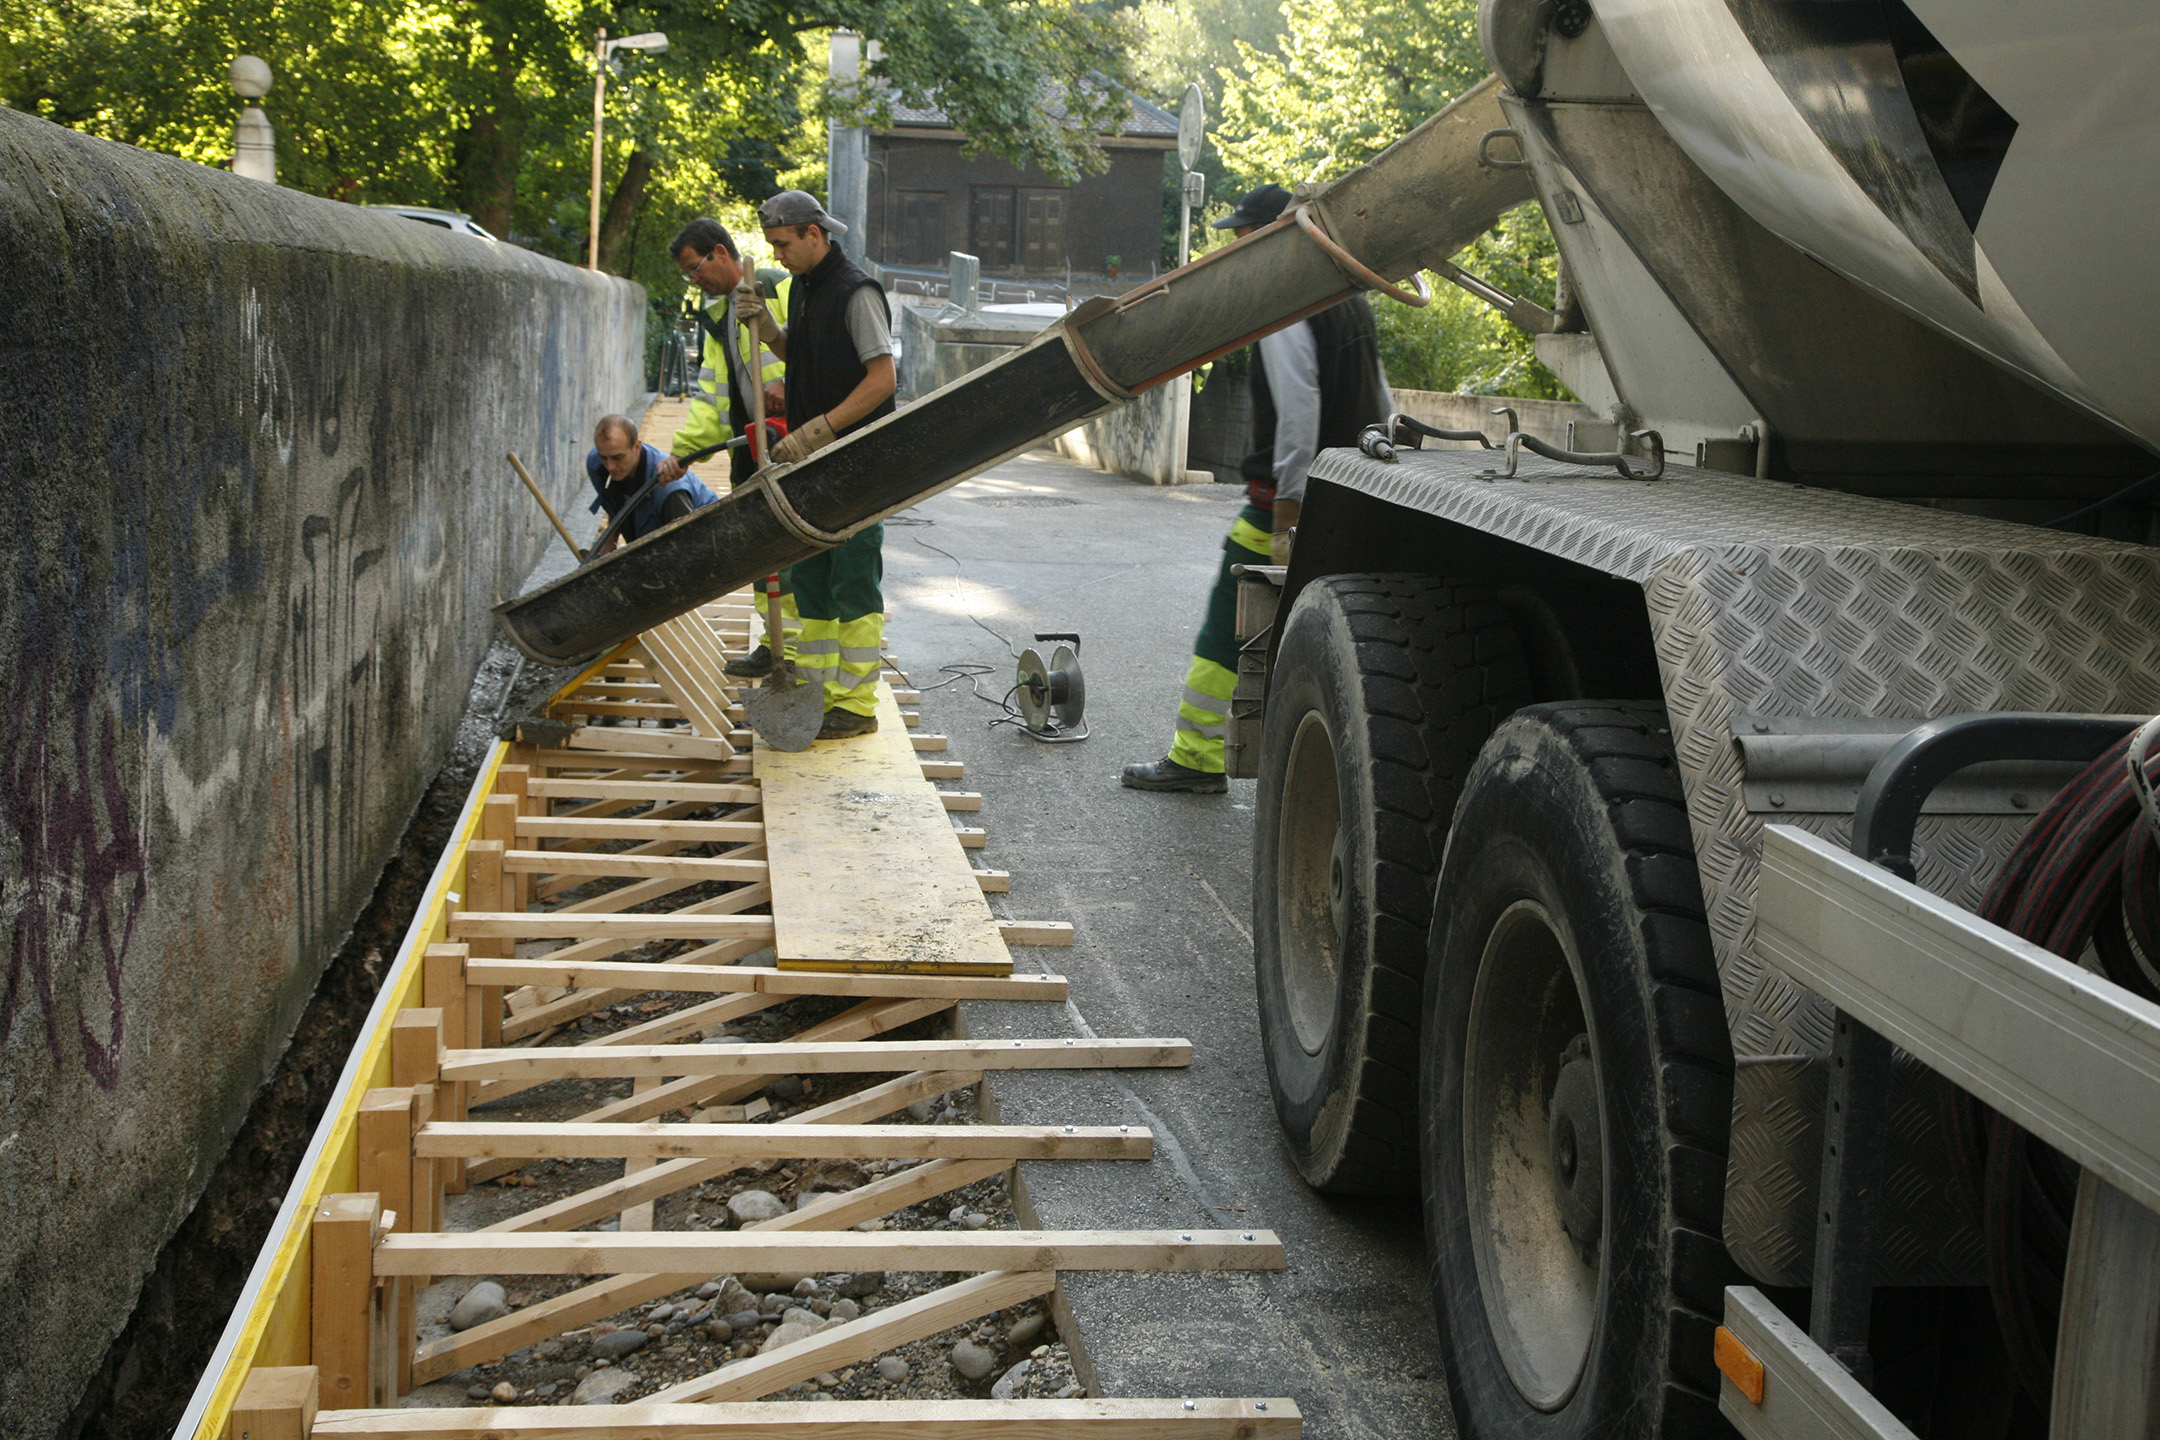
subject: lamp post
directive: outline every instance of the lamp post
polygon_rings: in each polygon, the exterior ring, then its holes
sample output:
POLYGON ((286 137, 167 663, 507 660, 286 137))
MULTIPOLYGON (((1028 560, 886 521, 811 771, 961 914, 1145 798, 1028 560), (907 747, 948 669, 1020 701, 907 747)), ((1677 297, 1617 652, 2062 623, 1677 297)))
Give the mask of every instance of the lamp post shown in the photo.
POLYGON ((236 124, 235 147, 230 169, 236 175, 273 184, 276 180, 274 133, 265 113, 255 102, 265 95, 272 86, 272 73, 267 63, 253 55, 240 55, 230 65, 229 79, 235 93, 246 102, 236 124))
MULTIPOLYGON (((1203 198, 1204 175, 1195 168, 1200 160, 1204 138, 1205 108, 1204 94, 1198 83, 1189 83, 1180 107, 1177 152, 1181 167, 1180 220, 1177 259, 1179 267, 1189 263, 1191 214, 1195 204, 1203 198)), ((1184 483, 1189 477, 1190 416, 1194 379, 1189 374, 1179 379, 1173 401, 1173 429, 1174 443, 1172 483, 1184 483)))
POLYGON ((663 54, 668 48, 668 37, 662 32, 646 32, 609 41, 604 28, 596 33, 595 50, 596 72, 594 105, 588 269, 598 270, 603 144, 605 81, 609 64, 615 51, 625 49, 663 54))

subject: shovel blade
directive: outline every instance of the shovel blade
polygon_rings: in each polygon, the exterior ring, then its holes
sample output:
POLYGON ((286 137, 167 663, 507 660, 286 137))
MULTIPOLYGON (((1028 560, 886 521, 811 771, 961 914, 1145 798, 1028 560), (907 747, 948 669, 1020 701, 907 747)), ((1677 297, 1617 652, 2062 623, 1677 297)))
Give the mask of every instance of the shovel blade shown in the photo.
POLYGON ((744 714, 753 730, 770 748, 795 753, 810 748, 824 722, 824 686, 822 681, 805 681, 792 663, 781 663, 762 685, 743 693, 744 714))

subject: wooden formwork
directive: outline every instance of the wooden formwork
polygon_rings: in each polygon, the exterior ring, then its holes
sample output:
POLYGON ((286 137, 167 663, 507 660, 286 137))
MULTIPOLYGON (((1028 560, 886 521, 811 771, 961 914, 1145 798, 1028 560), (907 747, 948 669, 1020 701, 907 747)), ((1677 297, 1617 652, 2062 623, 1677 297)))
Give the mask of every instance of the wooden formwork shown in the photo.
POLYGON ((1282 1248, 1268 1231, 1035 1232, 856 1229, 1032 1159, 1147 1159, 1153 1138, 1143 1126, 895 1125, 898 1112, 1005 1070, 1184 1066, 1191 1046, 1179 1038, 1001 1040, 885 1037, 975 999, 1063 1002, 1063 977, 1013 972, 1010 944, 1070 944, 1069 926, 999 921, 982 896, 1009 890, 1010 876, 971 867, 980 797, 931 785, 963 777, 938 736, 918 734, 904 675, 887 671, 878 734, 780 757, 754 745, 722 661, 751 642, 751 606, 734 596, 648 633, 587 670, 549 704, 553 744, 500 744, 482 771, 457 833, 194 1412, 197 1438, 292 1436, 878 1436, 1289 1437, 1300 1432, 1297 1406, 1285 1398, 786 1402, 760 1398, 1055 1290, 1058 1271, 1279 1269, 1282 1248), (399 1408, 412 1388, 726 1273, 940 1272, 964 1277, 620 1406, 399 1408), (826 1157, 922 1162, 737 1231, 652 1229, 655 1201, 761 1161, 826 1157), (463 1234, 445 1229, 446 1197, 545 1157, 619 1157, 621 1176, 463 1234), (584 1285, 425 1345, 416 1343, 416 1291, 433 1276, 590 1275, 584 1285), (632 1080, 632 1093, 568 1120, 520 1122, 477 1113, 535 1086, 570 1077, 632 1080), (852 1001, 836 1014, 771 1043, 702 1044, 705 1032, 804 994, 852 1001), (775 1123, 758 1097, 778 1076, 890 1076, 775 1123), (613 1034, 578 1040, 574 1021, 653 991, 698 999, 613 1034), (687 947, 654 962, 620 958, 655 939, 687 947))

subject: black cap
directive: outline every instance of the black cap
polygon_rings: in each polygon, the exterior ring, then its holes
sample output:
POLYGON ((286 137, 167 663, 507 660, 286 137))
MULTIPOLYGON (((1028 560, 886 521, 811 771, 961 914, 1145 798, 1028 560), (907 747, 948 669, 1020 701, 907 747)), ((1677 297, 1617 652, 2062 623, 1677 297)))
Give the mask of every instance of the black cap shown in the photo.
POLYGON ((1239 202, 1237 207, 1229 216, 1210 223, 1213 228, 1235 228, 1247 226, 1260 227, 1277 220, 1292 198, 1291 193, 1279 185, 1268 182, 1247 193, 1239 202))

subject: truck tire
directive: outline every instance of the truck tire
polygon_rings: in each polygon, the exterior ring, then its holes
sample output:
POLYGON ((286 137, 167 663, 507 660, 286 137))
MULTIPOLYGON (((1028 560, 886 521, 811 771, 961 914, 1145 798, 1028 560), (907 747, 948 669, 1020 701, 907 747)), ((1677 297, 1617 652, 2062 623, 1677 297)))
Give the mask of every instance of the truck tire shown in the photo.
POLYGON ((1417 1190, 1416 1065, 1418 1016, 1433 891, 1447 827, 1463 779, 1491 728, 1528 699, 1526 671, 1509 622, 1488 592, 1420 576, 1351 574, 1318 580, 1304 588, 1283 624, 1263 734, 1255 831, 1255 953, 1260 1029, 1274 1103, 1292 1157, 1307 1182, 1328 1193, 1407 1196, 1417 1190))
POLYGON ((1435 1310, 1458 1429, 1465 1440, 1685 1440, 1733 1433, 1717 1412, 1713 1341, 1724 1285, 1737 1278, 1720 1239, 1733 1058, 1681 789, 1662 709, 1649 703, 1591 702, 1529 707, 1496 730, 1468 778, 1446 850, 1425 993, 1421 1106, 1426 1230, 1435 1310))

